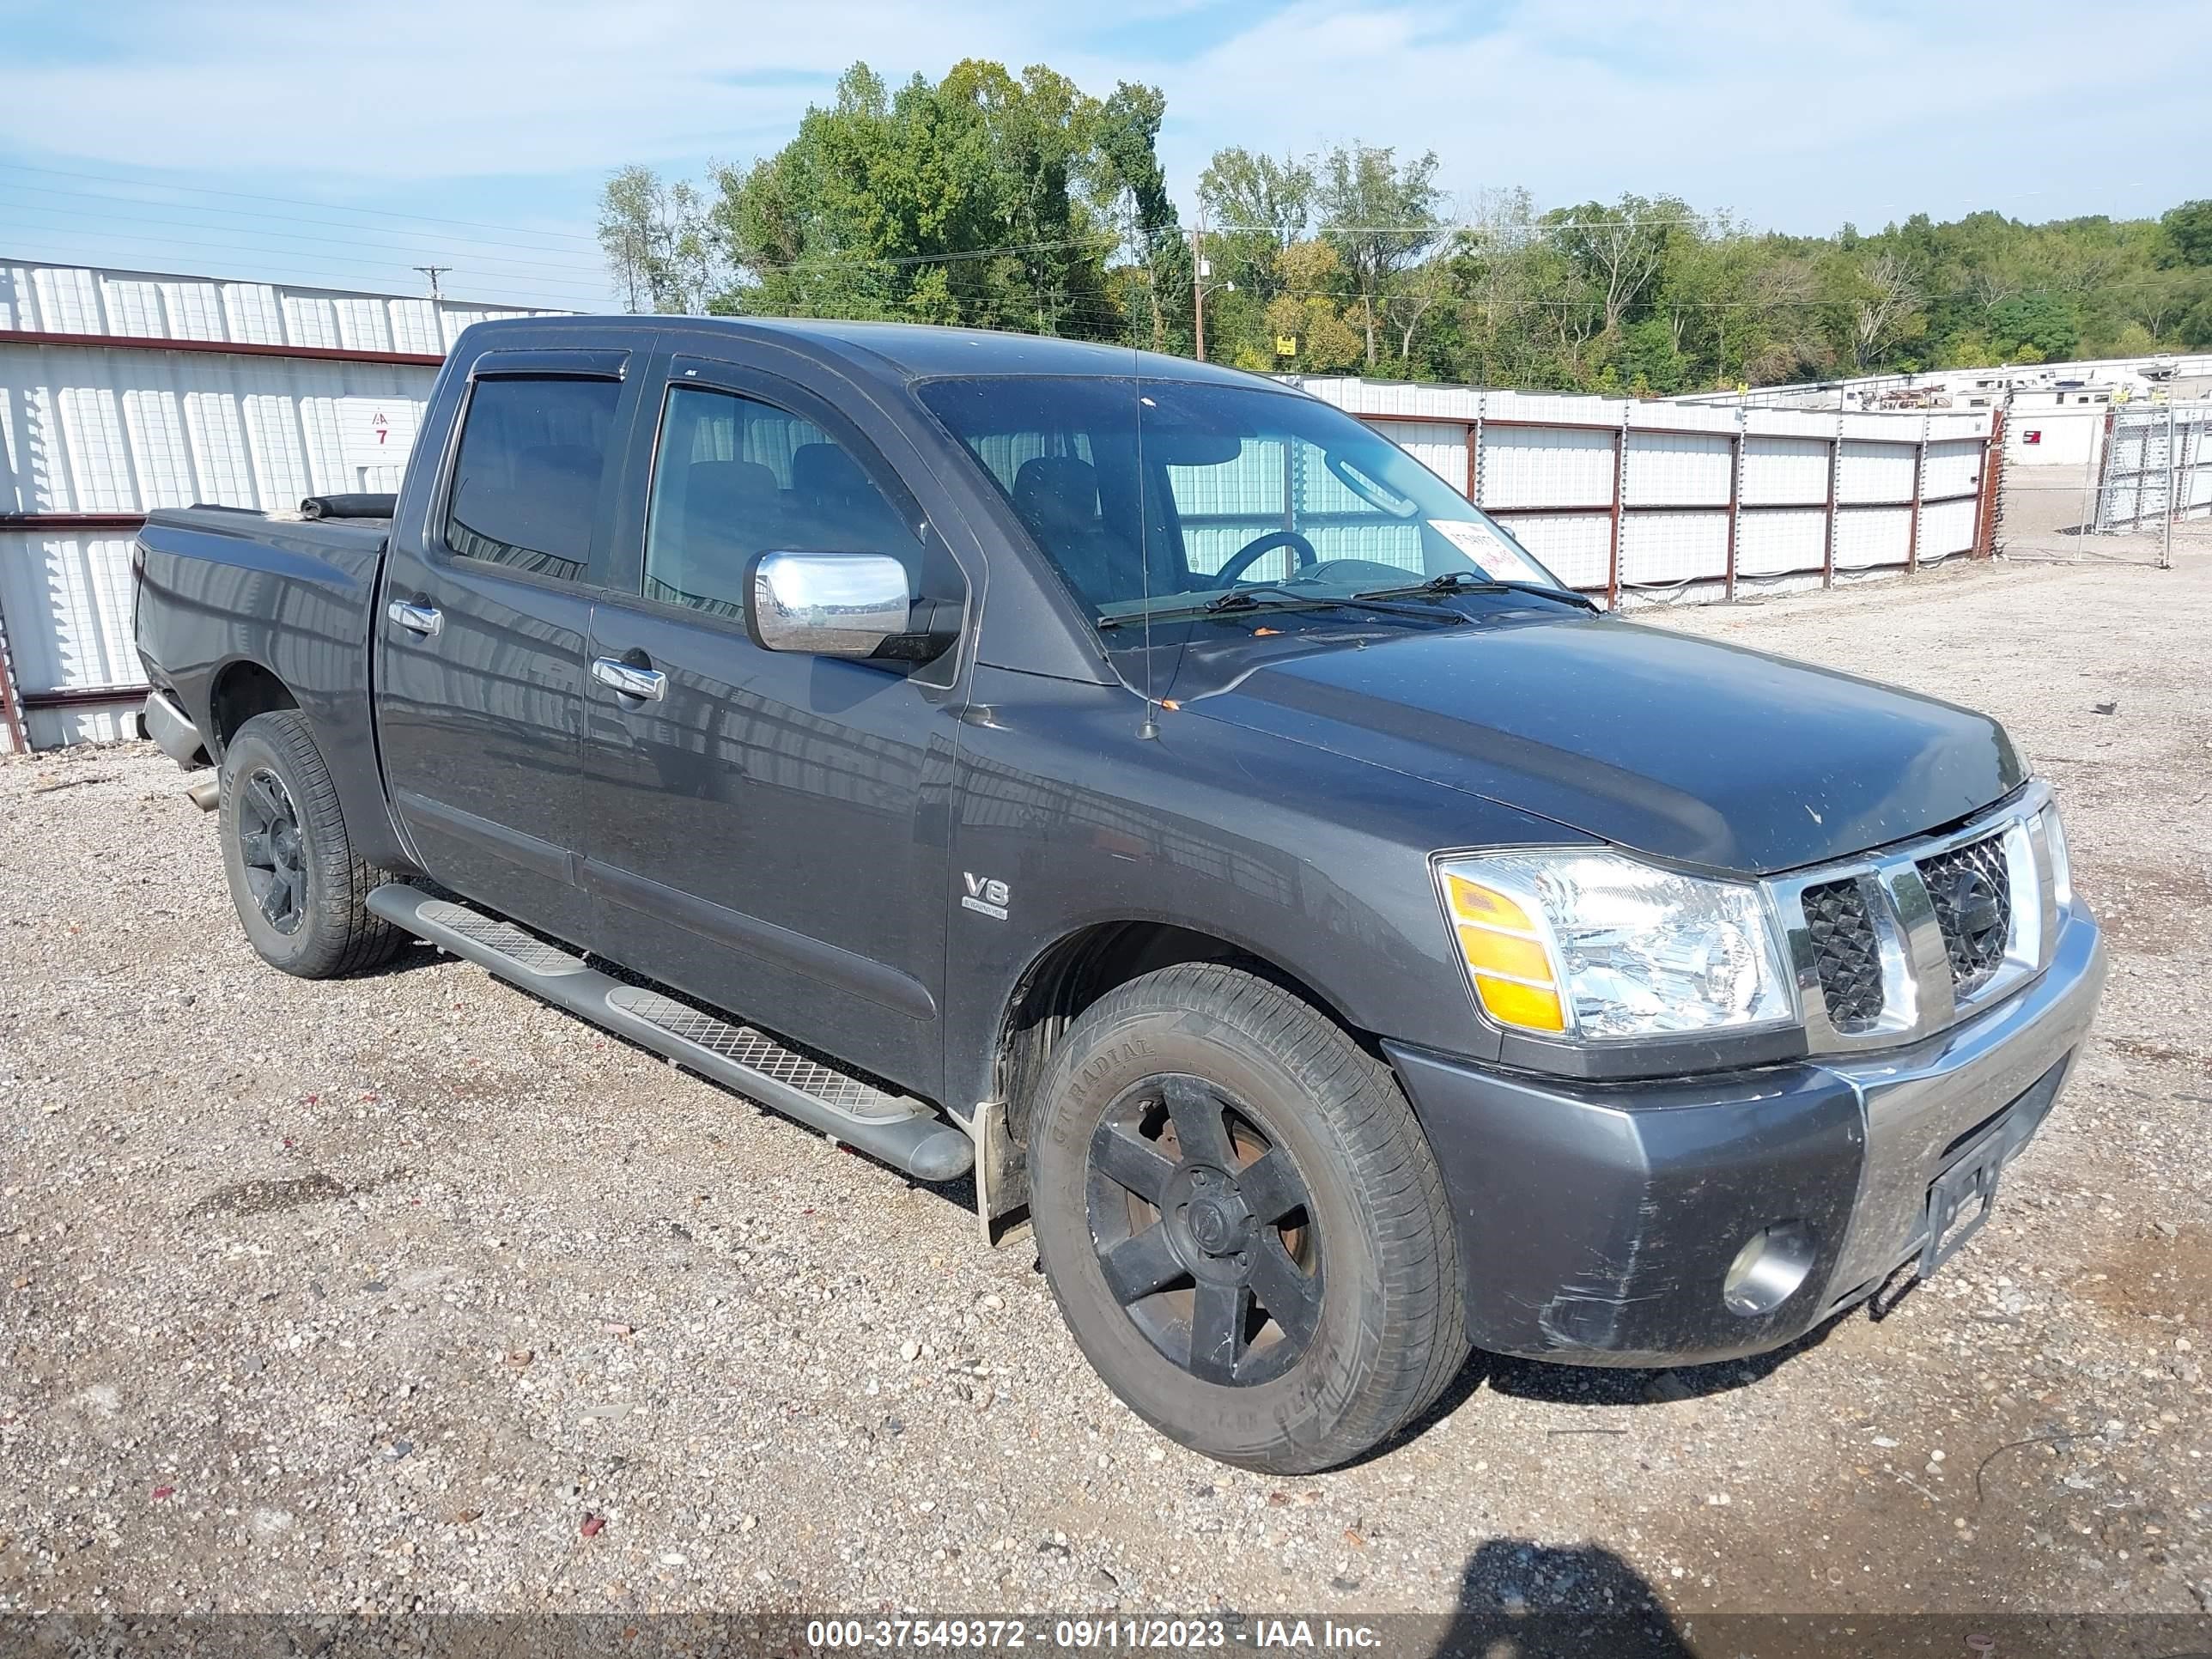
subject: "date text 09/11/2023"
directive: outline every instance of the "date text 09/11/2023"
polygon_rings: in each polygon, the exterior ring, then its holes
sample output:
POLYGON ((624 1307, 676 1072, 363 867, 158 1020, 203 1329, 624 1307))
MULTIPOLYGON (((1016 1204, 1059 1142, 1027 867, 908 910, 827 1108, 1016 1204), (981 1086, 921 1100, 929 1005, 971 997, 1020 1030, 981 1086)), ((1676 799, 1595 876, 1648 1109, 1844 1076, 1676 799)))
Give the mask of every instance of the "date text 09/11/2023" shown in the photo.
POLYGON ((805 1632, 806 1646, 818 1651, 877 1649, 947 1650, 1048 1648, 1060 1650, 1374 1650, 1383 1645, 1382 1633, 1370 1626, 1290 1618, 1231 1622, 1221 1619, 1060 1619, 1048 1621, 1015 1618, 827 1620, 810 1621, 805 1632))

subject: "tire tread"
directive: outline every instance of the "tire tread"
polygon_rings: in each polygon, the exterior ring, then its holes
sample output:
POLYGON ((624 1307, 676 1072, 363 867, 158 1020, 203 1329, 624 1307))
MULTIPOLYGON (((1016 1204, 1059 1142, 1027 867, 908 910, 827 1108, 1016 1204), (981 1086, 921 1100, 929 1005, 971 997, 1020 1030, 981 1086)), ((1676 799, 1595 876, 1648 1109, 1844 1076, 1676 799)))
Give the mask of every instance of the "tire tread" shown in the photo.
POLYGON ((1349 1462, 1389 1437, 1433 1403, 1469 1356, 1457 1246, 1442 1177, 1412 1109, 1389 1066, 1331 1018, 1277 982, 1237 965, 1207 963, 1170 965, 1112 989, 1079 1018, 1040 1079, 1047 1091, 1090 1046, 1085 1039, 1139 1017, 1200 1015, 1231 1029, 1280 1061, 1343 1153, 1352 1190, 1376 1241, 1384 1324, 1376 1335, 1372 1370, 1318 1443, 1289 1444, 1259 1460, 1234 1459, 1281 1474, 1307 1473, 1349 1462))
MULTIPOLYGON (((408 941, 408 934, 368 910, 368 894, 390 876, 354 854, 335 786, 305 714, 296 709, 281 709, 254 716, 234 734, 222 773, 223 834, 229 838, 234 821, 232 798, 240 769, 230 759, 259 742, 280 762, 301 819, 307 854, 312 862, 309 913, 305 923, 314 933, 305 948, 283 961, 256 947, 270 964, 302 978, 335 978, 362 972, 388 962, 408 941)), ((243 918, 245 900, 234 891, 243 918)))

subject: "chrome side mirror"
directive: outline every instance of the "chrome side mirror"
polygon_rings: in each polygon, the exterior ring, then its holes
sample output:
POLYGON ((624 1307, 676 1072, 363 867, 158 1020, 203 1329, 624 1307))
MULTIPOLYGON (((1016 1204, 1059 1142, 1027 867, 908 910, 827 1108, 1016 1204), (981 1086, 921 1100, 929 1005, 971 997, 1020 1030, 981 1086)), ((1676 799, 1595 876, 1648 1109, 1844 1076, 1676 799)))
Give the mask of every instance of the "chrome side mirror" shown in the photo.
POLYGON ((745 622, 754 642, 766 650, 854 658, 872 657, 909 629, 910 605, 908 571, 897 559, 876 554, 768 551, 755 559, 744 590, 745 622))

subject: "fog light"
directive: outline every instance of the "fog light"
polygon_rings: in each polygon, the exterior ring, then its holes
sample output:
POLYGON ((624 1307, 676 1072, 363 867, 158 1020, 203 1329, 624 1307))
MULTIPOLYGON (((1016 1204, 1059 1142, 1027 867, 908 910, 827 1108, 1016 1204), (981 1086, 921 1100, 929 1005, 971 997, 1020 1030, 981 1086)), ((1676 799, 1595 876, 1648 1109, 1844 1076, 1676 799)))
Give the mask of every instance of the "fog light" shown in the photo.
POLYGON ((1811 1230, 1799 1220, 1775 1223, 1747 1238, 1728 1269, 1722 1286, 1723 1304, 1738 1316, 1752 1316, 1771 1312, 1794 1294, 1803 1283, 1812 1266, 1814 1254, 1811 1230))

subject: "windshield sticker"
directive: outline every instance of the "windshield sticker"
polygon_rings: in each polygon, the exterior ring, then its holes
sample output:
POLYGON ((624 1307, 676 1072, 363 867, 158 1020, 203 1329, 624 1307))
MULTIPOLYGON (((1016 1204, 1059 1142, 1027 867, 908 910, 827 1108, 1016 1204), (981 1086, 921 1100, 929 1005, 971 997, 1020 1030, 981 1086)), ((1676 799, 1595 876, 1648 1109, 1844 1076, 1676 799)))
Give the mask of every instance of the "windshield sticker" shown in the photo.
POLYGON ((1547 586, 1555 586, 1554 581, 1532 562, 1518 548, 1486 524, 1472 521, 1430 519, 1427 523, 1495 579, 1526 581, 1547 586))

